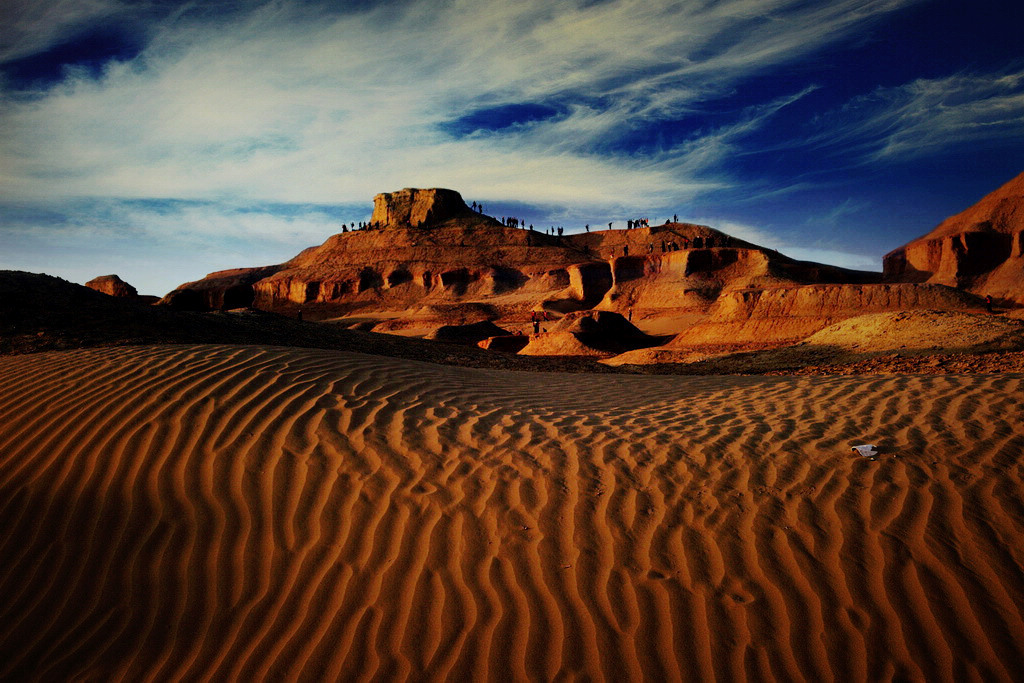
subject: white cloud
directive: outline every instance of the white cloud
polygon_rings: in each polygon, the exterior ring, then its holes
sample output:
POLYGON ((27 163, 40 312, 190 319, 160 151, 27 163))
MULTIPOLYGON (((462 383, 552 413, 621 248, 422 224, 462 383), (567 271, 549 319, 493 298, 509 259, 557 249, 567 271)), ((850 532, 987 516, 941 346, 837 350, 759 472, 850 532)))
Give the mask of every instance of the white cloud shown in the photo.
POLYGON ((773 249, 779 249, 784 245, 772 232, 756 226, 731 220, 705 217, 700 217, 686 220, 699 225, 707 225, 739 239, 761 246, 773 249))
POLYGON ((819 122, 825 130, 812 143, 823 146, 836 145, 845 150, 853 148, 867 161, 917 158, 972 144, 1024 139, 1024 70, 1016 72, 996 74, 960 73, 938 79, 919 79, 898 87, 880 88, 869 94, 854 99, 841 110, 822 118, 819 122))
POLYGON ((37 53, 64 39, 69 32, 86 23, 97 21, 121 13, 127 9, 122 0, 5 0, 0 9, 0 63, 37 53))
POLYGON ((164 294, 186 280, 196 279, 214 270, 285 262, 306 247, 321 244, 327 237, 340 231, 341 222, 366 220, 371 207, 367 205, 339 216, 313 207, 283 215, 272 208, 244 208, 223 204, 174 202, 169 204, 112 201, 66 205, 46 218, 33 217, 30 207, 21 210, 22 216, 4 216, 4 229, 0 234, 0 268, 45 272, 82 283, 95 276, 115 272, 146 294, 164 294))
POLYGON ((855 270, 861 270, 881 272, 882 264, 881 257, 875 258, 866 255, 853 253, 836 249, 830 249, 790 246, 779 250, 790 257, 799 260, 827 264, 855 270))
MULTIPOLYGON (((822 4, 790 0, 726 0, 710 4, 666 0, 552 1, 455 0, 445 3, 386 4, 364 12, 311 16, 309 10, 273 2, 209 26, 187 15, 155 25, 148 49, 131 62, 111 64, 99 80, 81 73, 34 97, 5 95, 0 103, 0 197, 43 200, 70 197, 159 197, 297 202, 366 202, 375 192, 413 185, 455 187, 470 196, 568 204, 656 204, 670 196, 677 202, 722 183, 718 167, 733 151, 730 142, 772 113, 772 109, 699 135, 674 148, 643 157, 602 151, 622 133, 693 108, 754 72, 798 58, 914 0, 847 0, 822 4), (452 138, 441 125, 478 107, 556 101, 563 115, 489 135, 452 138)), ((92 0, 88 17, 121 10, 117 3, 92 0)), ((72 23, 50 18, 50 33, 57 35, 72 23)), ((44 4, 54 16, 61 3, 51 0, 44 4)), ((23 25, 39 27, 48 14, 23 25)))
POLYGON ((179 247, 209 247, 224 244, 225 240, 252 241, 273 246, 300 244, 304 247, 322 242, 328 236, 340 231, 341 222, 367 220, 371 208, 370 204, 340 216, 314 207, 294 210, 284 215, 273 207, 239 207, 228 204, 174 202, 169 204, 112 201, 83 205, 73 203, 54 213, 61 219, 41 219, 33 215, 31 208, 21 210, 29 217, 6 217, 3 235, 12 242, 21 238, 64 238, 75 234, 91 238, 156 239, 175 244, 179 247))

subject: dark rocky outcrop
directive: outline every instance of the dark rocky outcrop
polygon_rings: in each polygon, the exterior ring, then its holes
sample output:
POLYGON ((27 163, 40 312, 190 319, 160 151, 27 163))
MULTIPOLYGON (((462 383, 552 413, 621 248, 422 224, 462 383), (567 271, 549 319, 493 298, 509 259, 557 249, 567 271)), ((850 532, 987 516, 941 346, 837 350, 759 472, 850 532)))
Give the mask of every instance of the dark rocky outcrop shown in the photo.
POLYGON ((529 337, 523 335, 517 334, 515 335, 503 335, 491 337, 478 342, 477 346, 486 350, 515 354, 519 353, 528 343, 529 337))
POLYGON ((643 333, 623 316, 612 311, 587 310, 568 313, 552 326, 550 330, 530 337, 530 341, 520 353, 527 355, 606 356, 658 344, 661 340, 643 333))
POLYGON ((480 321, 474 323, 459 325, 446 325, 439 327, 426 337, 430 339, 473 346, 477 345, 482 341, 492 337, 509 336, 509 332, 489 321, 480 321))
POLYGON ((611 311, 587 310, 567 314, 553 326, 552 332, 569 332, 586 345, 602 350, 626 350, 652 345, 656 341, 637 328, 622 315, 611 311))
POLYGON ((211 273, 201 280, 183 284, 162 298, 159 303, 180 310, 203 311, 256 307, 256 284, 268 278, 280 270, 282 266, 268 266, 264 267, 233 269, 211 273))

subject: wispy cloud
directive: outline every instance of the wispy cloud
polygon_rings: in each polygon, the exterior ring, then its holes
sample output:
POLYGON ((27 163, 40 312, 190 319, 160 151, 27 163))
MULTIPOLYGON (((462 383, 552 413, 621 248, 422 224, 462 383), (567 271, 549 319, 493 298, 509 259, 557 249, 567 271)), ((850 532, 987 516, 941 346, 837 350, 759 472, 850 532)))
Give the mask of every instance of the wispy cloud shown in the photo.
POLYGON ((1024 70, 994 74, 960 73, 943 78, 915 80, 899 87, 883 88, 854 99, 841 109, 821 118, 818 123, 824 130, 812 143, 859 154, 864 162, 919 158, 982 143, 1024 141, 1024 70))
MULTIPOLYGON (((671 196, 676 202, 727 182, 720 165, 735 151, 729 142, 772 113, 771 107, 700 132, 670 148, 643 157, 607 150, 610 141, 650 123, 674 118, 727 91, 752 73, 797 59, 915 0, 846 0, 827 4, 792 0, 727 0, 703 4, 668 0, 550 1, 454 0, 450 2, 388 3, 334 15, 309 4, 243 3, 228 18, 211 24, 186 11, 150 24, 151 41, 136 59, 108 64, 101 77, 74 73, 41 93, 4 93, 0 108, 0 196, 44 200, 67 197, 156 197, 304 202, 365 202, 374 192, 410 185, 453 186, 473 196, 564 204, 657 203, 671 196), (475 109, 521 103, 556 103, 560 115, 485 135, 453 136, 443 125, 475 109)), ((81 22, 124 11, 114 0, 77 3, 79 14, 60 15, 65 3, 49 0, 34 14, 26 12, 5 55, 25 54, 81 22)))
POLYGON ((126 11, 129 7, 121 0, 6 0, 0 10, 0 25, 3 29, 0 33, 0 63, 28 56, 42 51, 59 42, 72 32, 85 24, 112 17, 126 11))
POLYGON ((306 247, 319 244, 328 236, 339 231, 341 222, 365 220, 369 206, 345 208, 246 206, 210 202, 93 200, 63 202, 40 214, 33 206, 0 206, 0 222, 3 226, 0 268, 41 271, 83 282, 97 275, 115 272, 147 293, 164 294, 186 279, 195 279, 208 272, 232 267, 280 263, 290 258, 306 247))
POLYGON ((852 252, 839 245, 829 245, 826 240, 818 244, 809 244, 805 242, 795 242, 781 237, 773 231, 757 226, 730 220, 711 217, 703 217, 694 220, 699 224, 705 224, 741 239, 765 247, 776 250, 792 258, 799 260, 830 264, 846 268, 858 270, 879 271, 881 267, 881 260, 875 256, 852 252))

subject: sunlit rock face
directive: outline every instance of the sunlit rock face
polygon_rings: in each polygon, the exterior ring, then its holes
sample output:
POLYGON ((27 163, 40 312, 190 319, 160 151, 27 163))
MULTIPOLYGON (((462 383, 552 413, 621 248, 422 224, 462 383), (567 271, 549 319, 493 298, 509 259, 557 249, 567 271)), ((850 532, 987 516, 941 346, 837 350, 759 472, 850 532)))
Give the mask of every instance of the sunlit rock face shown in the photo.
POLYGON ((397 226, 424 227, 452 219, 464 217, 471 212, 458 192, 446 189, 426 189, 406 188, 399 191, 379 194, 374 197, 374 208, 370 223, 381 226, 397 226))
MULTIPOLYGON (((549 229, 531 230, 528 222, 518 228, 467 207, 460 194, 449 189, 406 189, 375 195, 371 220, 354 229, 347 228, 278 265, 220 271, 181 286, 164 298, 164 304, 205 311, 246 306, 316 320, 350 319, 355 325, 375 321, 373 330, 430 336, 438 329, 490 321, 500 326, 468 341, 532 332, 538 316, 542 316, 541 330, 550 329, 556 319, 592 309, 620 316, 579 317, 578 324, 584 327, 632 316, 639 320, 667 319, 657 327, 663 336, 708 317, 716 300, 733 292, 809 284, 821 285, 878 282, 880 275, 797 261, 705 226, 673 222, 624 230, 602 230, 560 235, 549 229)), ((629 334, 581 329, 538 340, 531 352, 580 355, 622 347, 629 334)), ((521 345, 518 340, 499 342, 510 348, 521 345)))
POLYGON ((929 233, 887 254, 883 259, 885 277, 892 281, 936 283, 956 287, 981 295, 990 295, 1002 301, 1024 303, 1024 174, 1021 174, 968 209, 945 220, 929 233))
POLYGON ((97 277, 86 283, 85 286, 108 295, 118 297, 133 297, 137 296, 137 292, 136 288, 124 281, 117 274, 111 274, 97 277))

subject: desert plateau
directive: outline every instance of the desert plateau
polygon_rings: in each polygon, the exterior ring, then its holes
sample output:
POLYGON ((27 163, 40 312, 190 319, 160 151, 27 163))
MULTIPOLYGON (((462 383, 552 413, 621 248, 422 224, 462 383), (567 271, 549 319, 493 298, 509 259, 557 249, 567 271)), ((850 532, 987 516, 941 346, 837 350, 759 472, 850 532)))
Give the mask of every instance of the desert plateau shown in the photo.
POLYGON ((1019 211, 1023 175, 984 201, 1013 220, 956 220, 887 257, 884 275, 799 262, 702 226, 677 224, 559 236, 509 226, 466 207, 457 192, 413 189, 377 195, 373 220, 281 265, 221 272, 179 287, 156 303, 113 275, 82 286, 41 274, 0 272, 0 524, 3 546, 0 678, 11 680, 569 680, 1016 680, 1024 649, 1024 349, 1019 211))

